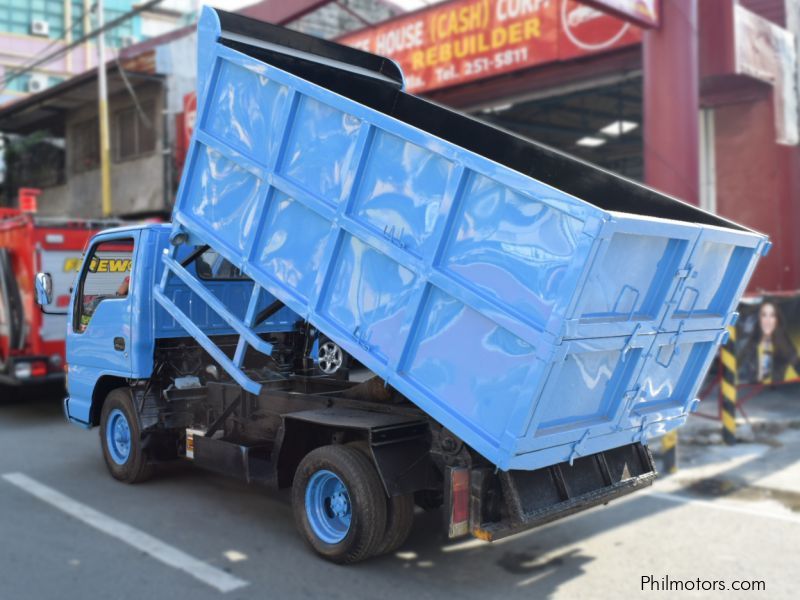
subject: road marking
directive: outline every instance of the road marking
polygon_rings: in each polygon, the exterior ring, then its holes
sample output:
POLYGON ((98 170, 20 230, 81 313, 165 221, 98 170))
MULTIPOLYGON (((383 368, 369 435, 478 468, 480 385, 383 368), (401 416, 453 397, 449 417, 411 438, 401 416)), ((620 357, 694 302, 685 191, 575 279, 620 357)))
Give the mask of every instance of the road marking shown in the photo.
POLYGON ((800 517, 789 514, 781 514, 757 510, 741 506, 737 506, 727 502, 719 501, 712 501, 694 498, 675 493, 651 491, 646 491, 644 494, 657 498, 679 503, 701 505, 709 508, 760 517, 773 519, 800 525, 800 517))
POLYGON ((174 547, 167 544, 147 534, 75 500, 21 473, 9 473, 1 476, 6 481, 46 503, 82 522, 147 554, 153 558, 169 566, 184 572, 198 580, 224 593, 247 586, 249 583, 199 560, 174 547))

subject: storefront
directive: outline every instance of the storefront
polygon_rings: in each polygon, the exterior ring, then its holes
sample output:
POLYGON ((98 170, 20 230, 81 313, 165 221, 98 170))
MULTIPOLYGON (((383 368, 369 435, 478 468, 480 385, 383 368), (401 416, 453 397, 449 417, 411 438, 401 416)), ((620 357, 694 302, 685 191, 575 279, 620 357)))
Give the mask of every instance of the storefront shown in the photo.
POLYGON ((641 32, 637 27, 575 0, 464 0, 442 4, 345 37, 343 42, 392 57, 405 69, 408 89, 458 108, 510 130, 640 180, 643 175, 642 135, 642 91, 640 48, 641 32))
MULTIPOLYGON (((455 0, 430 7, 345 36, 339 41, 393 58, 405 70, 407 89, 642 182, 659 182, 646 176, 647 147, 652 161, 671 128, 685 136, 676 140, 687 145, 683 123, 674 123, 675 114, 664 114, 664 122, 645 124, 646 71, 642 40, 646 33, 634 23, 599 10, 595 5, 624 4, 642 12, 665 5, 660 2, 587 2, 576 0, 455 0)), ((706 0, 695 5, 696 29, 709 32, 694 39, 696 76, 694 124, 698 146, 685 151, 693 157, 695 181, 690 182, 692 193, 682 194, 680 185, 670 189, 656 185, 693 203, 770 234, 776 249, 761 265, 753 281, 752 291, 776 291, 800 289, 800 241, 795 233, 800 225, 800 154, 791 141, 780 141, 774 89, 734 64, 719 67, 719 56, 740 52, 726 36, 737 24, 719 22, 722 15, 732 15, 733 0, 706 0)), ((774 8, 784 0, 746 0, 741 3, 769 18, 783 20, 774 8)), ((660 75, 650 62, 650 81, 660 75)), ((676 93, 675 103, 687 97, 676 93)))

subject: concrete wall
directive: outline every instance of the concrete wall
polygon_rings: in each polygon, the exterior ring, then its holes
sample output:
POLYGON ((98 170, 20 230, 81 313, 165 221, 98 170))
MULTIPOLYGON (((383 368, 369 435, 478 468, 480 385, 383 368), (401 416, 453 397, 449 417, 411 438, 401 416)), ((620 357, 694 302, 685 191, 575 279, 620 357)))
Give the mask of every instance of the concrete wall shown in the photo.
MULTIPOLYGON (((112 145, 112 161, 111 168, 113 213, 117 215, 145 211, 165 209, 164 190, 163 121, 162 111, 164 103, 162 86, 158 81, 138 86, 135 91, 140 104, 151 102, 155 105, 154 125, 156 142, 154 150, 148 154, 118 162, 114 159, 115 113, 119 110, 135 106, 132 97, 127 92, 109 98, 109 109, 112 145)), ((66 120, 66 184, 44 189, 39 199, 39 212, 46 215, 58 215, 80 217, 102 217, 100 168, 80 172, 75 168, 72 139, 78 126, 87 120, 97 118, 96 104, 89 103, 69 114, 66 120)))
POLYGON ((766 89, 760 98, 715 107, 717 209, 720 214, 769 235, 773 244, 770 254, 759 263, 750 286, 752 292, 773 292, 800 290, 800 237, 797 232, 800 221, 800 148, 779 145, 775 141, 774 112, 771 95, 766 89))

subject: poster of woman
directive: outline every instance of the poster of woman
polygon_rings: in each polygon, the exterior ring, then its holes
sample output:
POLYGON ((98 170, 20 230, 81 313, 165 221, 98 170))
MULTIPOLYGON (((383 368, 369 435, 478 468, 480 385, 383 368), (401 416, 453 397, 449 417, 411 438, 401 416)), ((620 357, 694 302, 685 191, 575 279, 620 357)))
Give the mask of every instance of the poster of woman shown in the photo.
POLYGON ((741 317, 737 329, 737 338, 736 351, 739 383, 747 384, 752 383, 777 384, 800 379, 800 297, 764 297, 743 302, 740 308, 741 317))

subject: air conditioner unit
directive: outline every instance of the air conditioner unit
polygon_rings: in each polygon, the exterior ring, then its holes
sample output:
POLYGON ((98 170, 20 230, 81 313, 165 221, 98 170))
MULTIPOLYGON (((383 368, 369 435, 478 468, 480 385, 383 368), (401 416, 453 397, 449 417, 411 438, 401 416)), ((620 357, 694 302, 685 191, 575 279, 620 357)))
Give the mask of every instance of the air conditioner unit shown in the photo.
POLYGON ((47 21, 39 19, 34 19, 31 23, 31 34, 39 36, 49 36, 49 24, 47 21))
POLYGON ((120 46, 124 48, 125 47, 130 46, 136 43, 136 40, 134 36, 129 35, 125 35, 120 37, 120 46))
POLYGON ((37 93, 42 91, 46 88, 48 84, 48 80, 47 76, 39 75, 32 75, 28 81, 26 87, 27 91, 33 93, 37 93))

